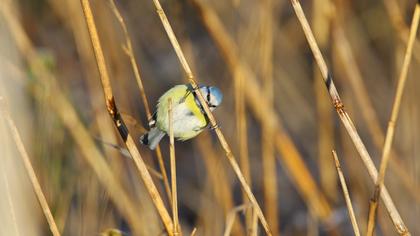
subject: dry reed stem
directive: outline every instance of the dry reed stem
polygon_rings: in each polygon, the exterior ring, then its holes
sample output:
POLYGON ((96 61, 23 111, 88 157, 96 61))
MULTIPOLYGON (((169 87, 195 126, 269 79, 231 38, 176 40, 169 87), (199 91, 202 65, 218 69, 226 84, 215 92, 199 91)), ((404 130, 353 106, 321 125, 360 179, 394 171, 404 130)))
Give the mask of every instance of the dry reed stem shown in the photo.
POLYGON ((169 147, 170 151, 170 160, 171 178, 172 196, 171 194, 172 203, 173 225, 173 234, 175 235, 179 235, 180 233, 179 221, 178 214, 177 193, 176 176, 176 169, 175 148, 174 142, 173 125, 173 114, 172 110, 173 108, 172 104, 172 100, 170 97, 168 100, 168 109, 169 135, 170 143, 169 147))
MULTIPOLYGON (((297 17, 301 25, 309 45, 320 70, 335 108, 342 122, 345 127, 366 167, 371 178, 375 181, 377 177, 378 173, 371 158, 354 125, 350 117, 344 109, 344 106, 340 98, 337 90, 334 84, 331 74, 329 74, 328 69, 311 30, 301 6, 298 0, 291 0, 294 9, 297 17)), ((382 198, 390 216, 398 233, 404 235, 409 233, 390 196, 386 188, 383 188, 382 193, 382 198)))
MULTIPOLYGON (((274 133, 270 125, 263 122, 262 125, 262 140, 261 144, 262 154, 262 164, 263 176, 264 208, 267 219, 273 233, 273 235, 280 235, 279 232, 278 205, 277 170, 276 161, 274 153, 275 149, 274 142, 274 133)), ((261 20, 261 63, 263 90, 267 100, 270 106, 273 106, 274 97, 273 84, 273 37, 273 7, 274 5, 272 0, 266 0, 261 2, 260 10, 261 20)))
POLYGON ((229 236, 231 232, 232 228, 233 225, 236 217, 236 214, 241 211, 245 211, 246 209, 250 207, 250 205, 243 205, 245 204, 238 206, 232 209, 228 214, 226 220, 226 226, 225 231, 223 235, 225 236, 229 236))
POLYGON ((376 218, 378 203, 380 195, 384 182, 385 174, 390 155, 391 148, 395 130, 395 125, 397 121, 401 103, 403 93, 408 74, 408 70, 411 60, 413 47, 419 23, 420 15, 420 3, 417 3, 415 9, 410 30, 409 39, 401 71, 398 82, 396 93, 392 107, 391 116, 389 121, 385 139, 385 142, 382 155, 380 167, 379 174, 377 178, 374 192, 373 197, 370 203, 369 212, 369 218, 367 230, 367 235, 369 236, 373 235, 375 227, 376 218))
POLYGON ((321 219, 327 224, 331 213, 331 208, 322 193, 318 188, 314 180, 292 140, 284 131, 281 121, 272 106, 267 102, 260 86, 256 79, 256 77, 248 66, 241 61, 238 55, 238 50, 234 42, 227 32, 214 10, 203 2, 195 0, 193 2, 194 6, 198 11, 203 22, 225 59, 232 74, 238 71, 246 78, 244 85, 245 97, 257 120, 261 123, 269 124, 275 133, 275 143, 277 150, 281 155, 278 156, 280 161, 285 165, 297 187, 298 192, 302 197, 309 208, 312 208, 321 219))
POLYGON ((359 229, 355 215, 347 186, 341 167, 340 163, 335 150, 332 151, 332 152, 338 174, 342 188, 342 189, 345 199, 352 225, 355 236, 360 236, 360 232, 359 229))
POLYGON ((224 136, 217 124, 214 117, 209 108, 205 100, 198 87, 191 70, 187 62, 170 24, 158 0, 153 0, 159 16, 167 34, 186 74, 189 82, 196 91, 197 96, 205 112, 209 119, 210 123, 215 131, 226 156, 241 184, 243 190, 246 192, 247 196, 253 205, 263 226, 265 230, 268 235, 272 235, 270 229, 263 213, 257 201, 245 179, 237 162, 231 150, 231 149, 224 136))
POLYGON ((30 161, 29 155, 27 153, 19 133, 15 124, 4 101, 3 102, 0 96, 0 110, 0 114, 3 113, 5 119, 8 125, 14 141, 16 145, 21 157, 26 171, 31 182, 33 188, 48 224, 52 234, 55 236, 60 236, 60 233, 54 219, 46 199, 34 170, 30 161))
MULTIPOLYGON (((338 23, 337 27, 334 31, 334 36, 336 41, 339 46, 337 46, 338 55, 343 60, 344 72, 348 75, 350 86, 355 94, 356 101, 360 108, 362 116, 366 123, 370 134, 375 145, 379 149, 383 149, 384 135, 377 114, 368 95, 361 73, 358 67, 349 42, 344 34, 343 28, 338 23)), ((390 168, 395 172, 402 182, 404 186, 418 203, 420 200, 420 190, 412 178, 408 174, 398 159, 392 158, 390 160, 390 168)), ((391 150, 391 157, 397 157, 396 153, 391 150)))
POLYGON ((83 10, 90 36, 99 72, 108 111, 112 119, 131 155, 145 185, 164 225, 168 233, 172 235, 173 224, 168 212, 150 175, 147 169, 147 167, 142 158, 120 114, 117 109, 112 90, 109 77, 106 66, 105 61, 96 27, 90 5, 89 0, 81 0, 83 10))
POLYGON ((197 231, 197 229, 198 228, 194 227, 190 235, 191 236, 195 236, 197 231))
MULTIPOLYGON (((139 88, 140 93, 146 113, 147 118, 148 122, 152 117, 150 109, 149 104, 141 77, 140 72, 139 66, 137 66, 137 62, 132 45, 131 37, 130 36, 126 25, 124 19, 120 13, 115 3, 115 0, 109 0, 112 9, 123 31, 125 39, 125 45, 123 45, 123 49, 127 55, 129 57, 132 69, 134 73, 137 84, 139 88)), ((156 154, 158 161, 159 166, 163 179, 165 189, 169 202, 172 203, 170 186, 160 147, 159 144, 156 149, 156 154)))

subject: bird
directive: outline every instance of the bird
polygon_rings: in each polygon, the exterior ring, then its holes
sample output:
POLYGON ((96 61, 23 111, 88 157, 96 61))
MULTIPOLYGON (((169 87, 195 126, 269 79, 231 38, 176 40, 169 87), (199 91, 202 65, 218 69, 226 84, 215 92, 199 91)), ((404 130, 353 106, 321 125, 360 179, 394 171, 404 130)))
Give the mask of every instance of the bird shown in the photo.
POLYGON ((140 137, 140 143, 147 145, 152 151, 156 148, 158 144, 165 135, 169 133, 168 110, 169 99, 172 99, 172 124, 174 137, 178 140, 183 141, 188 140, 193 138, 203 131, 209 125, 209 120, 197 96, 198 96, 196 90, 200 90, 210 110, 213 111, 221 104, 223 97, 221 90, 216 87, 201 85, 194 89, 191 84, 181 84, 173 87, 163 94, 159 99, 154 113, 149 122, 150 130, 140 137))

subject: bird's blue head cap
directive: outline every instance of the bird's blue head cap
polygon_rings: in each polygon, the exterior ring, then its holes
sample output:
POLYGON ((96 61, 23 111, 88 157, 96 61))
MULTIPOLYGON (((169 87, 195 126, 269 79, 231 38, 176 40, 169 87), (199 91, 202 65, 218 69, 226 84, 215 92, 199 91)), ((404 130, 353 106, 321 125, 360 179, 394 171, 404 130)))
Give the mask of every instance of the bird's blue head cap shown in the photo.
POLYGON ((206 100, 206 101, 208 105, 212 110, 221 104, 221 103, 223 99, 223 95, 221 91, 221 90, 216 87, 212 86, 199 86, 202 94, 206 100))

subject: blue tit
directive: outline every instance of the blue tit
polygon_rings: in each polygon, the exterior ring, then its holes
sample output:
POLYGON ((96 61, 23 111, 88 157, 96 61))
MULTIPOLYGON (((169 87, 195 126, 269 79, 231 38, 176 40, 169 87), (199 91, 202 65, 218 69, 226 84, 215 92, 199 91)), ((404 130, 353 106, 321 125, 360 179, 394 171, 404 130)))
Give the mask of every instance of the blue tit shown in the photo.
MULTIPOLYGON (((160 141, 169 132, 168 125, 168 99, 171 98, 172 102, 173 132, 176 139, 183 141, 190 139, 196 136, 204 130, 208 126, 209 122, 208 118, 199 101, 196 93, 190 84, 184 84, 182 85, 176 85, 161 96, 156 107, 156 110, 152 118, 149 122, 150 130, 149 132, 141 136, 140 141, 142 144, 147 145, 150 149, 154 150, 160 141)), ((221 104, 223 96, 221 92, 218 88, 210 86, 199 86, 200 91, 204 97, 211 111, 221 104)))

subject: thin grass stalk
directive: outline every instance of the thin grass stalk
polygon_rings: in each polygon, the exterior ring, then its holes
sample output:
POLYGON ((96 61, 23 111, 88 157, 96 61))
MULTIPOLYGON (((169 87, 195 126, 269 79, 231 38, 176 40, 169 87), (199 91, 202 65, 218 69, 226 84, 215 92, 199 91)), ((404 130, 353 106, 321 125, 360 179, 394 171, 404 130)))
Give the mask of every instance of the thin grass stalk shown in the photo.
POLYGON ((344 195, 347 207, 351 221, 353 229, 355 236, 360 236, 360 232, 359 229, 355 215, 347 186, 346 182, 345 181, 344 175, 342 171, 340 163, 335 150, 332 151, 332 152, 335 163, 335 164, 340 181, 341 186, 343 191, 343 195, 344 195))
POLYGON ((299 194, 301 195, 308 207, 313 209, 316 214, 324 223, 328 224, 331 213, 331 209, 325 197, 319 189, 292 140, 284 130, 282 123, 272 106, 267 102, 261 87, 257 81, 256 77, 248 66, 240 60, 237 46, 229 35, 215 12, 210 6, 199 0, 194 0, 193 3, 201 18, 205 26, 221 52, 227 63, 229 69, 233 75, 238 70, 243 73, 246 80, 244 84, 245 98, 255 117, 259 122, 269 124, 275 133, 275 141, 276 149, 278 153, 279 162, 283 162, 297 188, 299 194))
POLYGON ((417 3, 415 9, 410 30, 410 34, 408 43, 400 75, 398 81, 397 89, 392 108, 391 115, 388 125, 385 140, 381 161, 379 173, 378 178, 377 176, 373 197, 370 203, 368 220, 367 235, 372 236, 375 228, 376 217, 379 198, 381 194, 381 190, 383 186, 387 165, 389 161, 391 148, 393 140, 395 129, 395 125, 397 121, 400 108, 401 104, 402 97, 404 90, 405 84, 407 80, 408 70, 411 60, 413 47, 419 23, 420 15, 420 3, 417 3))
POLYGON ((240 182, 243 189, 246 192, 247 196, 253 205, 265 230, 268 235, 272 235, 272 234, 264 215, 257 201, 245 179, 237 162, 231 150, 231 149, 224 136, 217 124, 215 119, 198 87, 191 70, 187 62, 170 24, 158 0, 153 0, 159 16, 167 34, 186 74, 189 82, 195 90, 197 94, 198 99, 203 107, 205 112, 209 119, 212 129, 214 129, 227 158, 240 182))
MULTIPOLYGON (((378 173, 371 158, 354 125, 350 117, 344 109, 344 106, 340 98, 337 90, 335 86, 331 75, 328 71, 328 68, 316 42, 301 6, 298 0, 290 0, 295 11, 297 17, 301 25, 309 45, 320 70, 335 108, 342 122, 345 127, 362 159, 365 166, 366 167, 371 178, 375 181, 378 175, 378 173)), ((397 210, 386 188, 383 188, 382 198, 390 216, 398 233, 402 235, 409 235, 409 232, 397 210)))
POLYGON ((197 229, 198 228, 194 227, 190 235, 191 236, 195 236, 197 231, 197 229))
MULTIPOLYGON (((263 177, 264 207, 268 222, 273 232, 273 235, 279 235, 278 202, 276 161, 274 153, 275 149, 274 140, 274 133, 271 127, 264 122, 262 122, 262 140, 261 144, 262 154, 263 177)), ((273 23, 273 7, 274 5, 272 0, 266 0, 261 2, 260 10, 261 20, 261 65, 263 88, 264 93, 270 106, 273 106, 274 97, 273 84, 273 23)))
POLYGON ((96 27, 90 5, 89 0, 81 0, 83 10, 90 36, 95 55, 106 102, 107 109, 114 122, 115 125, 119 132, 131 155, 144 183, 164 225, 167 232, 172 236, 173 223, 155 185, 139 152, 118 110, 115 102, 105 61, 96 27))
MULTIPOLYGON (((368 189, 366 186, 370 183, 366 183, 364 176, 360 174, 360 165, 353 164, 353 156, 357 155, 356 150, 354 150, 353 144, 348 137, 347 132, 343 129, 339 129, 339 138, 342 145, 343 158, 341 160, 347 168, 350 181, 355 190, 354 193, 353 201, 359 208, 358 221, 359 219, 359 229, 366 229, 367 224, 368 208, 368 201, 366 201, 366 197, 369 193, 368 189)), ((343 95, 345 100, 349 96, 353 95, 350 93, 344 93, 343 95)))
MULTIPOLYGON (((123 31, 125 39, 125 45, 123 45, 123 49, 129 58, 131 65, 140 93, 146 113, 147 120, 151 120, 152 116, 145 90, 140 73, 140 71, 135 55, 132 45, 131 37, 129 35, 127 27, 123 18, 115 3, 115 0, 109 0, 112 9, 123 31)), ((172 202, 171 195, 171 191, 169 181, 163 159, 161 150, 159 144, 156 149, 156 155, 158 159, 159 166, 163 179, 165 189, 169 202, 172 202)))
MULTIPOLYGON (((10 115, 9 111, 6 104, 0 104, 0 112, 3 113, 5 119, 8 125, 14 141, 16 145, 21 157, 26 171, 31 182, 33 188, 48 224, 51 232, 55 236, 60 236, 60 233, 54 219, 47 201, 41 187, 37 177, 30 161, 29 155, 27 153, 15 123, 10 115)), ((0 97, 0 103, 4 103, 3 102, 0 97)))
POLYGON ((169 147, 170 151, 170 159, 171 173, 171 177, 172 197, 171 195, 172 203, 173 225, 173 231, 174 235, 179 235, 180 233, 179 223, 178 212, 177 196, 176 173, 176 169, 175 148, 174 142, 173 123, 173 111, 172 100, 170 97, 168 100, 168 109, 169 135, 170 143, 169 147))

